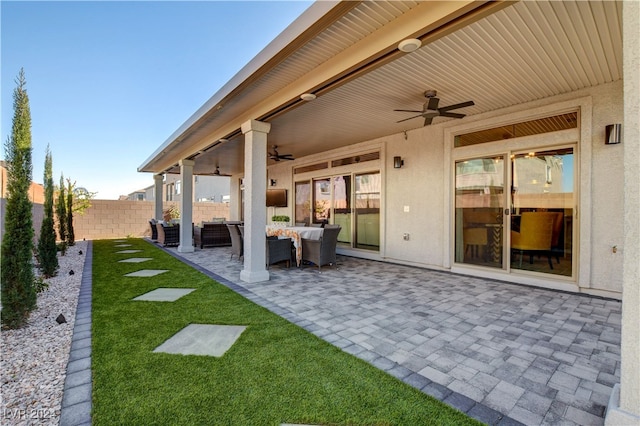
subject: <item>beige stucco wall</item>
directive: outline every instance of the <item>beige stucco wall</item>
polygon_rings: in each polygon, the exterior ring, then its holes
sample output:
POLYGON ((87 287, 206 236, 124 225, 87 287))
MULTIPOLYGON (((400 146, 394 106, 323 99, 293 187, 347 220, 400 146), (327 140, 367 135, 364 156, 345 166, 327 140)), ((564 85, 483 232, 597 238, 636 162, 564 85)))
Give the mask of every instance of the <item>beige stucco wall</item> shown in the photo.
POLYGON ((623 88, 622 81, 612 84, 598 87, 593 89, 593 113, 592 120, 593 130, 591 143, 592 153, 592 193, 591 258, 583 260, 591 263, 591 283, 593 288, 622 292, 622 274, 624 245, 624 144, 605 145, 605 125, 623 122, 623 88), (611 249, 616 245, 616 253, 611 249))
MULTIPOLYGON (((82 215, 74 214, 74 231, 76 240, 88 239, 86 240, 118 238, 130 236, 140 237, 151 235, 150 227, 148 222, 154 214, 154 201, 104 200, 92 200, 90 208, 82 215)), ((223 217, 229 220, 229 205, 224 203, 194 203, 193 216, 193 222, 197 224, 203 221, 208 221, 215 217, 223 217)), ((165 202, 163 206, 176 205, 177 203, 165 202)))

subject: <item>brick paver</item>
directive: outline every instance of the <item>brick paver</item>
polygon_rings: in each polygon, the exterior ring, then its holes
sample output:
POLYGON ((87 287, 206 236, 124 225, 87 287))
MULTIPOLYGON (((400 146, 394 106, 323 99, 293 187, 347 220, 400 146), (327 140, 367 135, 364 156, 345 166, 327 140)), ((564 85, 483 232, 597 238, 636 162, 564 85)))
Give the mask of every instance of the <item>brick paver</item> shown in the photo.
POLYGON ((286 268, 275 265, 270 268, 270 282, 246 283, 240 281, 241 261, 229 260, 229 248, 220 247, 179 254, 174 248, 168 251, 214 277, 236 291, 348 352, 367 361, 411 385, 488 424, 603 424, 608 398, 620 374, 620 322, 621 304, 617 301, 405 266, 340 256, 338 269, 323 267, 321 275, 314 267, 286 268))

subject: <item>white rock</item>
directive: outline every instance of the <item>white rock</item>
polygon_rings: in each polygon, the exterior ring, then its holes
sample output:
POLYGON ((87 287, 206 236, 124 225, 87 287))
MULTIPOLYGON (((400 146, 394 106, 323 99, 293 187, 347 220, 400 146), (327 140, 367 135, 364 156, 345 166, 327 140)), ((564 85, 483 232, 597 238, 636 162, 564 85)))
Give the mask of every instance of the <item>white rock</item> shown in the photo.
POLYGON ((50 286, 38 295, 37 309, 32 312, 27 325, 21 329, 2 331, 0 342, 0 361, 2 365, 0 372, 0 413, 7 414, 0 420, 0 424, 25 425, 34 423, 29 417, 38 413, 47 413, 47 418, 37 419, 37 424, 58 425, 66 370, 75 320, 75 314, 84 265, 87 241, 79 241, 68 250, 65 256, 58 256, 60 266, 58 276, 45 280, 50 286), (59 325, 54 321, 61 312, 68 322, 59 325), (75 271, 75 275, 67 275, 70 269, 75 271), (10 414, 15 414, 11 419, 5 417, 10 414), (78 255, 78 250, 82 250, 83 255, 78 255), (20 417, 21 409, 26 414, 20 417))

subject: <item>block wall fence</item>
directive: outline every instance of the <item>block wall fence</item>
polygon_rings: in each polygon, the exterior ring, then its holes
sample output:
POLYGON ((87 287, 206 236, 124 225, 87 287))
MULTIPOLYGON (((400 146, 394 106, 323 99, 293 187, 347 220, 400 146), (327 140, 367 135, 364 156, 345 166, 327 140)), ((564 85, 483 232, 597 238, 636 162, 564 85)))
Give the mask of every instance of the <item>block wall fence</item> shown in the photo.
MULTIPOLYGON (((134 237, 142 237, 152 235, 148 221, 154 216, 155 206, 154 201, 104 200, 91 200, 91 206, 81 215, 76 213, 73 217, 75 241, 85 240, 91 240, 121 238, 129 236, 134 237)), ((209 221, 215 217, 229 219, 229 205, 225 203, 197 202, 193 204, 193 223, 197 225, 203 221, 209 221)), ((34 204, 34 225, 36 241, 39 234, 43 208, 42 204, 34 204)), ((164 202, 163 210, 172 205, 179 208, 179 204, 175 202, 164 202)), ((2 199, 2 225, 4 224, 4 199, 2 199)), ((2 234, 4 234, 4 227, 2 226, 2 234)))

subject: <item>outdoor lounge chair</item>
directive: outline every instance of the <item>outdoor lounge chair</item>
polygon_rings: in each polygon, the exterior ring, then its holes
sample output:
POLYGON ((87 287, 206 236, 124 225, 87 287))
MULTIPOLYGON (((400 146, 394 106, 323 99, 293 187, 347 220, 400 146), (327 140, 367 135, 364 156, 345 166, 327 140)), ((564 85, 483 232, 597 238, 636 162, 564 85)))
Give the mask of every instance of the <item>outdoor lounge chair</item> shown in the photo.
POLYGON ((322 236, 319 240, 302 239, 302 260, 314 263, 320 269, 322 265, 336 265, 336 248, 338 235, 342 227, 338 226, 336 227, 325 227, 322 236))
POLYGON ((178 224, 173 225, 169 226, 162 223, 157 223, 156 226, 158 234, 158 243, 159 243, 165 246, 178 246, 180 242, 180 225, 178 224))

